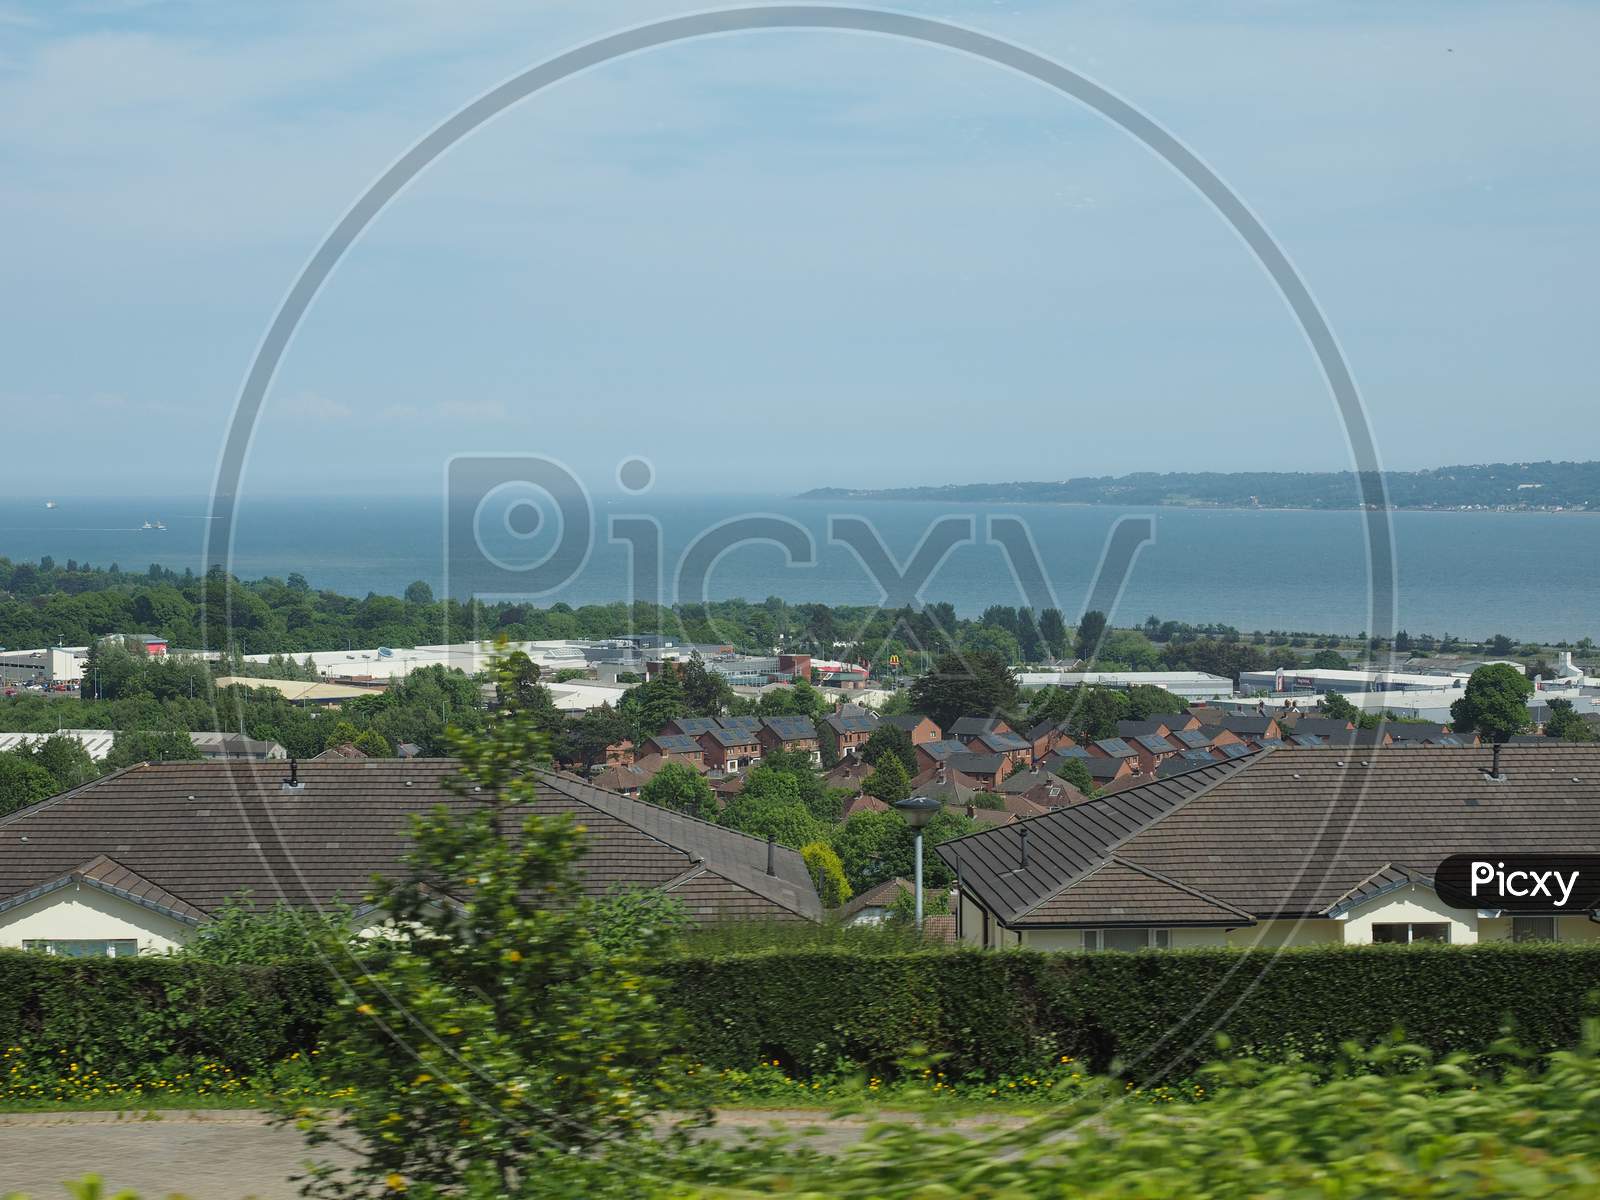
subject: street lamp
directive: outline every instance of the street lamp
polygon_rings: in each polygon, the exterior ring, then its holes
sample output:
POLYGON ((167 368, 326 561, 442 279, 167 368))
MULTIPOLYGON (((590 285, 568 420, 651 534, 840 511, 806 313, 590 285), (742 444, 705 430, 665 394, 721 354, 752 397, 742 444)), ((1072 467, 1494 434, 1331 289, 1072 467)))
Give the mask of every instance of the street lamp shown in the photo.
POLYGON ((920 931, 923 924, 924 898, 923 887, 923 830, 939 812, 942 807, 940 800, 927 796, 913 796, 893 803, 892 807, 899 811, 914 832, 914 903, 916 928, 920 931))

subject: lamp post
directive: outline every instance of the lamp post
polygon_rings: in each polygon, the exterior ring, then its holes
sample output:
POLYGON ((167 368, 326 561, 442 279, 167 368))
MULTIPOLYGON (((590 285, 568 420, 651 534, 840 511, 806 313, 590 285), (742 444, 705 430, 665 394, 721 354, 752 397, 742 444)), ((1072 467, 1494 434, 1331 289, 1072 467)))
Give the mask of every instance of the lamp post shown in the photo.
POLYGON ((923 889, 923 830, 943 807, 940 801, 928 796, 913 796, 893 803, 892 807, 899 811, 914 832, 914 894, 915 926, 920 931, 923 924, 924 898, 923 889))

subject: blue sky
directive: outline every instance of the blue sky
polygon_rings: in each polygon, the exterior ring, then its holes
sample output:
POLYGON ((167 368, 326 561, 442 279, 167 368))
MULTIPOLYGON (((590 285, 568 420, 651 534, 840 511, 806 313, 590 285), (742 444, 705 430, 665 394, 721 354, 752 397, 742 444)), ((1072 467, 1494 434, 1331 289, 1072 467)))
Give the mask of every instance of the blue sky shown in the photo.
MULTIPOLYGON (((766 32, 678 46, 602 66, 506 113, 447 154, 389 208, 347 257, 303 325, 269 397, 246 475, 248 491, 427 492, 451 453, 524 449, 561 457, 602 489, 623 457, 650 458, 663 490, 736 492, 1069 476, 1151 469, 1333 469, 1349 465, 1343 436, 1306 344, 1258 265, 1198 195, 1128 136, 1037 85, 948 52, 855 34, 766 32)), ((92 493, 166 494, 207 489, 244 371, 278 303, 316 245, 365 186, 429 128, 494 84, 554 53, 613 30, 685 11, 672 3, 10 3, 0 0, 0 421, 0 494, 58 490, 65 471, 92 493)), ((1009 38, 1076 68, 1150 113, 1213 166, 1265 222, 1307 279, 1355 367, 1387 467, 1485 460, 1600 457, 1591 356, 1600 140, 1591 49, 1600 42, 1600 5, 945 3, 901 6, 1009 38)))

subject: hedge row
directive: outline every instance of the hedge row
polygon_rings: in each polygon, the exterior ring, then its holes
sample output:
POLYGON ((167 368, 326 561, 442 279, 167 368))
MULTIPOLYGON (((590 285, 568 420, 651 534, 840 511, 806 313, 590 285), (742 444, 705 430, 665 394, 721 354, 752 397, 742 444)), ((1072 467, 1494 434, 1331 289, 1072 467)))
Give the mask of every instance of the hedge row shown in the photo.
MULTIPOLYGON (((1524 1047, 1538 1052, 1574 1045, 1600 983, 1600 945, 1498 945, 1314 947, 1273 954, 1220 949, 1137 954, 1049 954, 1021 951, 877 955, 831 950, 674 959, 664 967, 671 1007, 681 1013, 687 1052, 711 1066, 744 1068, 775 1059, 800 1073, 832 1069, 841 1059, 886 1073, 915 1045, 927 1048, 951 1077, 1015 1074, 1067 1054, 1099 1071, 1118 1065, 1136 1075, 1184 1071, 1213 1054, 1215 1031, 1227 1034, 1236 1049, 1275 1059, 1291 1052, 1326 1059, 1348 1040, 1371 1044, 1401 1026, 1409 1039, 1439 1052, 1485 1052, 1510 1024, 1524 1047)), ((209 1059, 246 1074, 314 1045, 337 986, 318 962, 296 962, 254 967, 220 966, 177 959, 75 960, 0 951, 0 1042, 133 1071, 174 1059, 209 1059)))
POLYGON ((1509 1024, 1527 1050, 1546 1051, 1575 1045, 1600 985, 1600 945, 1299 947, 1276 954, 1225 949, 1123 954, 948 952, 872 957, 829 952, 764 954, 676 962, 670 967, 676 1006, 686 1014, 690 1050, 707 1063, 733 1067, 775 1059, 801 1072, 825 1070, 842 1058, 887 1073, 913 1044, 943 1056, 940 1067, 953 1077, 1015 1075, 1067 1054, 1101 1072, 1116 1066, 1134 1075, 1181 1074, 1215 1055, 1216 1033, 1226 1034, 1235 1050, 1276 1060, 1294 1053, 1325 1061, 1350 1040, 1370 1045, 1402 1027, 1408 1039, 1438 1052, 1486 1052, 1509 1024))
POLYGON ((170 958, 72 959, 0 950, 0 1046, 20 1046, 31 1054, 62 1052, 108 1072, 132 1076, 170 1061, 212 1061, 246 1075, 314 1046, 334 995, 334 982, 320 962, 296 961, 264 966, 226 966, 170 958))

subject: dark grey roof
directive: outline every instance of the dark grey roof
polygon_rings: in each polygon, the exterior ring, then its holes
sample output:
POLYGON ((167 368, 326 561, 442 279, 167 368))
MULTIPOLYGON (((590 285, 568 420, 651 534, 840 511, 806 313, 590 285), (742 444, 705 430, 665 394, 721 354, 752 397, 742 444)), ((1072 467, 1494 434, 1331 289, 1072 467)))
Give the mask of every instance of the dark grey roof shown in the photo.
POLYGON ((1208 766, 1101 798, 1093 799, 1006 826, 942 843, 935 848, 940 857, 960 874, 961 884, 1006 925, 1014 922, 1101 863, 1125 840, 1242 768, 1240 764, 1213 763, 1208 766), (1028 834, 1028 868, 1020 868, 1022 831, 1028 834))
POLYGON ((1044 760, 1047 765, 1059 762, 1068 758, 1087 759, 1091 757, 1085 747, 1075 745, 1073 746, 1059 746, 1046 756, 1044 760))
POLYGON ((1385 863, 1381 868, 1362 880, 1338 898, 1323 911, 1325 916, 1336 917, 1370 900, 1387 893, 1412 884, 1420 884, 1432 890, 1435 886, 1433 874, 1431 870, 1385 863))
POLYGON ((927 721, 931 723, 931 718, 917 714, 899 714, 880 718, 881 722, 900 729, 909 733, 916 729, 922 722, 927 721))
POLYGON ((1117 725, 1118 736, 1125 739, 1132 739, 1144 735, 1161 735, 1161 730, 1168 727, 1157 719, 1148 720, 1118 720, 1117 725))
POLYGON ((1258 736, 1265 735, 1273 720, 1271 716, 1225 716, 1220 722, 1223 728, 1242 736, 1258 736))
POLYGON ((719 728, 719 723, 716 718, 687 716, 673 719, 672 724, 684 735, 695 737, 719 728))
POLYGON ((851 733, 870 732, 876 728, 879 719, 869 713, 863 714, 853 714, 835 713, 824 718, 824 722, 839 733, 851 733))
MULTIPOLYGON (((281 898, 294 905, 357 903, 369 891, 373 874, 400 875, 410 842, 408 819, 436 806, 469 807, 476 803, 445 788, 457 767, 451 759, 340 759, 299 764, 303 791, 284 791, 285 764, 238 761, 154 763, 134 766, 0 819, 0 902, 50 883, 105 855, 130 891, 145 886, 206 915, 243 890, 264 904, 281 898)), ((728 915, 818 917, 821 907, 800 854, 775 846, 773 875, 766 875, 766 842, 548 772, 536 772, 535 813, 572 815, 585 829, 586 854, 579 865, 585 891, 601 896, 617 884, 671 891, 701 920, 728 915)))
POLYGON ((663 752, 697 755, 704 752, 696 737, 685 734, 671 734, 661 733, 647 740, 653 743, 663 752))
POLYGON ((1078 862, 1104 844, 1096 863, 1112 855, 1256 917, 1319 918, 1382 887, 1423 881, 1446 856, 1492 848, 1501 853, 1600 853, 1600 744, 1566 743, 1546 746, 1507 746, 1501 751, 1502 783, 1484 777, 1492 757, 1487 747, 1396 747, 1368 749, 1356 757, 1341 747, 1280 749, 1134 788, 998 830, 973 835, 938 847, 942 858, 961 857, 965 884, 978 901, 1007 920, 1049 887, 1070 885, 1085 870, 1054 849, 1057 832, 1031 838, 1030 860, 1043 864, 1032 876, 989 878, 1015 860, 1017 828, 1071 830, 1078 862), (1094 811, 1128 824, 1127 806, 1140 805, 1148 812, 1162 789, 1208 775, 1217 781, 1181 803, 1170 803, 1134 833, 1113 842, 1092 842, 1076 823, 1094 811))
POLYGON ((1201 892, 1113 855, 1080 878, 1074 885, 1051 896, 1011 923, 1017 927, 1098 927, 1124 925, 1190 925, 1242 927, 1256 924, 1251 915, 1201 892))
POLYGON ((1014 734, 990 731, 982 734, 973 735, 973 740, 977 741, 991 751, 997 753, 1012 751, 1027 751, 1031 749, 1029 742, 1014 734))
POLYGON ((1091 777, 1097 780, 1109 780, 1117 777, 1123 766, 1124 760, 1119 758, 1093 757, 1087 757, 1082 759, 1091 777))
POLYGON ((1137 754, 1129 744, 1121 738, 1107 738, 1096 740, 1093 745, 1110 756, 1120 758, 1133 757, 1137 754))
POLYGON ((1323 737, 1342 734, 1349 732, 1349 722, 1335 719, 1304 716, 1295 720, 1289 728, 1296 734, 1309 734, 1323 737))
POLYGON ((1211 739, 1197 729, 1191 730, 1173 731, 1168 737, 1168 741, 1187 749, 1195 750, 1207 748, 1211 743, 1211 739))
POLYGON ((754 740, 755 735, 762 722, 761 717, 746 715, 740 716, 729 716, 720 718, 719 724, 723 729, 747 734, 750 740, 754 740))
POLYGON ((1037 723, 1028 730, 1027 736, 1029 740, 1036 740, 1054 732, 1070 734, 1068 722, 1064 721, 1055 721, 1046 720, 1037 723))
POLYGON ((733 728, 717 727, 705 732, 701 737, 710 737, 724 747, 742 747, 754 744, 758 740, 755 731, 748 731, 742 728, 733 728))
POLYGON ((1157 775, 1162 778, 1208 765, 1215 761, 1209 750, 1201 749, 1199 750, 1185 750, 1159 765, 1157 769, 1157 775))
POLYGON ((1142 734, 1131 738, 1132 742, 1150 752, 1156 754, 1168 754, 1173 752, 1177 747, 1166 738, 1156 734, 1142 734))
POLYGON ((1236 742, 1219 745, 1215 748, 1228 759, 1237 759, 1247 756, 1253 752, 1250 747, 1242 742, 1236 742))
POLYGON ((945 731, 948 737, 969 737, 993 731, 998 725, 1004 723, 997 718, 969 717, 963 717, 955 721, 951 728, 945 731))
POLYGON ((979 754, 964 751, 952 754, 943 760, 953 769, 975 776, 993 775, 1001 770, 1005 761, 1004 756, 996 754, 979 754))
POLYGON ((1300 733, 1296 732, 1288 739, 1291 744, 1300 747, 1316 747, 1326 745, 1326 739, 1313 733, 1300 733))
POLYGON ((799 716, 779 716, 765 719, 765 726, 784 741, 813 740, 817 738, 817 731, 813 722, 809 717, 799 716))
POLYGON ((922 743, 917 748, 925 752, 937 760, 944 760, 953 755, 967 752, 966 746, 962 742, 951 739, 942 739, 935 741, 922 743))

